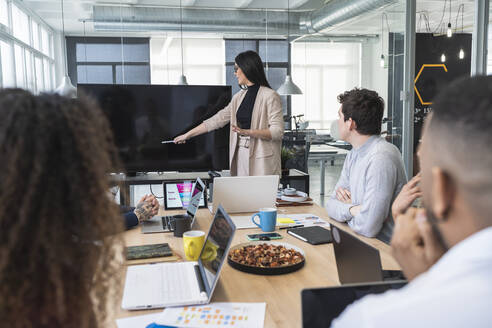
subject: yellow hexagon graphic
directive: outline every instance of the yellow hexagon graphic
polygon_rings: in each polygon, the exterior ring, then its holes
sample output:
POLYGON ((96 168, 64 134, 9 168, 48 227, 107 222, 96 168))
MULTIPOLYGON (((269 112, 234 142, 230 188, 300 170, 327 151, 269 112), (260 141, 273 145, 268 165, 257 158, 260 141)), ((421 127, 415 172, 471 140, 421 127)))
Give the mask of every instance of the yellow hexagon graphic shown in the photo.
POLYGON ((427 67, 439 67, 443 68, 446 73, 448 71, 446 65, 444 64, 423 64, 416 77, 414 81, 414 89, 422 105, 430 105, 433 103, 431 102, 424 102, 417 88, 416 83, 424 69, 427 67))

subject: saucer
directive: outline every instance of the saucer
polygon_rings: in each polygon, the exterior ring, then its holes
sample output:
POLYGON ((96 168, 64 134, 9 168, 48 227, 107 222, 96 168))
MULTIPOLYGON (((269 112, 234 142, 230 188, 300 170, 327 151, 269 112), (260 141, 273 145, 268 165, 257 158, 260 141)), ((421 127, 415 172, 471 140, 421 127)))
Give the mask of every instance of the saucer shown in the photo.
POLYGON ((281 196, 281 200, 285 201, 294 202, 301 202, 306 201, 308 197, 307 193, 302 192, 297 190, 296 195, 286 196, 288 195, 283 195, 281 196))

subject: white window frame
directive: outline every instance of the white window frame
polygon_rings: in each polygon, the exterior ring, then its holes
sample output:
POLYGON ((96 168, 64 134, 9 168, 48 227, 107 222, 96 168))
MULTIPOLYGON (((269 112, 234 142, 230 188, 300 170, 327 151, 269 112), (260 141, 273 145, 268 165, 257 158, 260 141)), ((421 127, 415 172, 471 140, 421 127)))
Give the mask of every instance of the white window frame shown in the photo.
MULTIPOLYGON (((32 92, 37 93, 44 91, 50 91, 43 88, 37 84, 35 62, 34 57, 40 57, 42 65, 45 66, 45 59, 50 67, 46 70, 50 76, 49 79, 53 90, 55 86, 55 73, 54 47, 53 43, 54 37, 54 30, 37 15, 29 9, 21 2, 17 0, 7 0, 8 18, 8 26, 0 25, 0 39, 10 45, 10 49, 13 60, 13 66, 15 69, 15 45, 20 46, 22 51, 24 69, 23 67, 24 82, 25 86, 17 85, 17 75, 15 78, 15 85, 18 87, 29 88, 30 85, 34 86, 32 92), (22 12, 28 16, 29 45, 13 35, 12 12, 12 4, 15 4, 22 12), (49 53, 47 55, 42 52, 43 48, 43 42, 41 36, 41 30, 43 27, 48 33, 48 44, 47 48, 49 53), (32 25, 34 23, 38 24, 38 36, 33 36, 32 25), (27 71, 28 69, 27 65, 31 66, 32 75, 33 81, 28 81, 27 71), (34 48, 34 37, 38 38, 41 51, 34 48), (26 59, 25 51, 30 51, 32 60, 28 63, 26 59)), ((3 87, 3 82, 2 65, 0 65, 0 87, 3 87)), ((0 53, 0 64, 2 59, 0 53)), ((43 74, 45 70, 42 66, 43 74)), ((46 80, 43 75, 43 80, 46 80)))

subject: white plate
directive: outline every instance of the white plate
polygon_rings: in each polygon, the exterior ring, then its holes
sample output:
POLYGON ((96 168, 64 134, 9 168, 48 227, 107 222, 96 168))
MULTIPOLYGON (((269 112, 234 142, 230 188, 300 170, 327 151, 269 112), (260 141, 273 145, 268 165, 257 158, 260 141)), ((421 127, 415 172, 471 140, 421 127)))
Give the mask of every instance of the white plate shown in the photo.
POLYGON ((302 202, 307 200, 308 196, 306 193, 299 191, 297 191, 297 197, 282 195, 281 200, 285 201, 294 202, 302 202))

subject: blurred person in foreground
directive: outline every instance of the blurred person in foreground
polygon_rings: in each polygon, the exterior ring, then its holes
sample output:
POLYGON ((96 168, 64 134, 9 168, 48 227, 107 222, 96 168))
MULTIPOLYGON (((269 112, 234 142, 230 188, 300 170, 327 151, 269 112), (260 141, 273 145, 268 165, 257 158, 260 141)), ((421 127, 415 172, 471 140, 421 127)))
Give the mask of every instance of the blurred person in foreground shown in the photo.
POLYGON ((109 185, 108 172, 120 172, 110 127, 103 114, 94 104, 82 99, 70 99, 54 95, 44 94, 37 96, 21 89, 5 89, 0 91, 0 150, 2 157, 0 164, 0 258, 0 321, 9 327, 74 327, 81 328, 114 326, 112 311, 118 308, 116 291, 121 280, 120 270, 123 259, 123 248, 119 232, 123 231, 123 223, 118 207, 107 196, 109 185))

